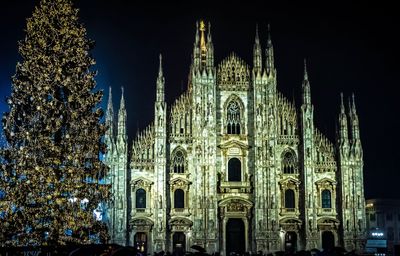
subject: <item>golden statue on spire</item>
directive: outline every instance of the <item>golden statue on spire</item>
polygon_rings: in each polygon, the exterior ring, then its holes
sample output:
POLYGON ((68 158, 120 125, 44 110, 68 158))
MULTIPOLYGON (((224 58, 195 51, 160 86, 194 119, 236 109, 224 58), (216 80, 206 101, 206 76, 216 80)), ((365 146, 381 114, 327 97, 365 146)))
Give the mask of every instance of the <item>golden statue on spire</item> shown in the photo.
POLYGON ((201 31, 200 45, 201 53, 201 58, 203 63, 205 63, 207 48, 206 46, 205 33, 204 33, 206 29, 205 22, 202 20, 200 20, 200 26, 199 30, 201 31))
POLYGON ((204 32, 206 29, 205 24, 203 20, 201 20, 200 23, 200 31, 204 32))

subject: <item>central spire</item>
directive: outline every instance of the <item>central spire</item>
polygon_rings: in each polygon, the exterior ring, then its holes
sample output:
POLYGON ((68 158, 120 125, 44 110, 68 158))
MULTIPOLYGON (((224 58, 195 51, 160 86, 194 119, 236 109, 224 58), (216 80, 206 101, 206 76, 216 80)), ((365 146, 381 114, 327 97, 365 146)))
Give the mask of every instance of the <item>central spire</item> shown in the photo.
POLYGON ((200 44, 201 56, 201 60, 203 64, 206 62, 206 57, 207 49, 205 36, 206 26, 203 20, 201 20, 200 23, 200 27, 199 29, 201 34, 200 35, 200 44))

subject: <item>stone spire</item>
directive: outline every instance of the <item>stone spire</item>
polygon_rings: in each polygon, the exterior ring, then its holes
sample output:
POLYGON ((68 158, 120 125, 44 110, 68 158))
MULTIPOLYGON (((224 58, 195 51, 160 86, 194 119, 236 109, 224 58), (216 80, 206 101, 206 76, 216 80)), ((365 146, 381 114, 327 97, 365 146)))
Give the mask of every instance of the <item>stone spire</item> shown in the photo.
POLYGON ((304 59, 304 75, 302 88, 303 100, 303 104, 306 105, 311 105, 311 95, 310 84, 308 78, 307 68, 306 59, 304 59))
POLYGON ((255 41, 253 49, 253 64, 254 72, 256 73, 261 72, 262 68, 262 58, 261 47, 259 39, 258 29, 258 25, 257 23, 256 28, 255 41))
POLYGON ((107 130, 105 133, 105 141, 104 141, 107 146, 107 153, 105 157, 106 162, 108 162, 112 155, 114 151, 114 115, 112 99, 112 91, 110 86, 109 88, 109 92, 108 101, 105 119, 105 124, 107 128, 107 130))
POLYGON ((342 156, 347 156, 348 152, 347 152, 349 144, 348 136, 348 132, 347 117, 345 111, 345 109, 343 97, 343 93, 340 94, 341 100, 340 110, 339 119, 339 130, 338 134, 339 138, 338 139, 340 150, 342 156))
POLYGON ((122 90, 121 97, 120 106, 118 114, 118 141, 119 141, 123 140, 125 143, 126 139, 126 119, 127 115, 125 106, 124 93, 124 89, 125 88, 121 87, 121 92, 122 90))
POLYGON ((199 24, 200 23, 196 22, 196 29, 195 40, 193 48, 193 56, 192 68, 194 71, 200 68, 201 57, 200 54, 200 49, 199 44, 200 46, 199 28, 199 24))
POLYGON ((266 70, 268 75, 274 72, 275 67, 274 66, 274 52, 272 43, 271 39, 270 30, 270 26, 268 23, 268 35, 266 51, 266 70))
POLYGON ((164 102, 165 100, 165 79, 163 74, 162 63, 162 56, 160 53, 159 58, 159 70, 157 80, 157 86, 156 91, 157 89, 156 101, 159 102, 164 102))
POLYGON ((207 49, 205 36, 206 26, 203 20, 201 20, 200 23, 200 27, 199 29, 201 34, 200 35, 200 43, 201 61, 202 65, 205 65, 206 63, 206 61, 207 49))
POLYGON ((358 116, 356 110, 355 99, 354 92, 352 95, 351 105, 349 101, 349 110, 351 133, 351 143, 352 153, 356 156, 362 156, 362 150, 360 136, 359 125, 359 121, 358 116))
POLYGON ((109 90, 109 94, 107 108, 105 122, 108 129, 106 133, 106 136, 109 136, 111 139, 113 136, 113 122, 114 116, 112 98, 112 89, 110 85, 109 90))
POLYGON ((207 42, 206 47, 207 51, 206 52, 206 64, 207 68, 213 68, 214 66, 214 49, 212 41, 211 30, 211 25, 209 21, 208 26, 207 42))

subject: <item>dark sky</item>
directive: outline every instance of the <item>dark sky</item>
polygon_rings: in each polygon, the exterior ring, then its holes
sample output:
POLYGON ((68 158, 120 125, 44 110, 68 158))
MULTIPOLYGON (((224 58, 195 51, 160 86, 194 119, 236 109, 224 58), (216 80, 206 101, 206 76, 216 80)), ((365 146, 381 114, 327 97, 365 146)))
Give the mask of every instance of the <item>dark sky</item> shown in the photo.
MULTIPOLYGON (((186 87, 195 30, 195 21, 201 18, 211 22, 217 64, 233 50, 248 63, 252 64, 252 51, 256 23, 259 24, 261 41, 265 48, 267 23, 271 24, 273 42, 275 50, 275 61, 278 73, 278 89, 299 106, 303 68, 303 59, 307 58, 316 126, 333 141, 339 106, 339 94, 343 91, 346 97, 354 91, 359 115, 365 166, 364 170, 366 198, 379 197, 400 197, 398 190, 400 174, 396 159, 400 158, 398 90, 399 84, 399 33, 394 6, 390 6, 382 0, 378 5, 361 1, 320 1, 316 3, 299 1, 274 3, 266 1, 223 1, 225 5, 202 1, 162 2, 146 1, 122 1, 76 0, 74 5, 81 9, 80 16, 88 31, 89 37, 97 42, 93 54, 97 62, 96 68, 99 72, 97 77, 98 87, 105 89, 113 87, 114 107, 118 109, 121 85, 125 87, 128 115, 128 132, 131 140, 136 131, 148 125, 152 121, 155 95, 155 83, 158 66, 158 53, 163 54, 167 101, 171 103, 186 87)), ((17 41, 24 38, 25 19, 31 15, 34 6, 38 1, 14 0, 1 3, 0 12, 0 79, 1 93, 0 112, 8 111, 4 99, 10 92, 10 77, 14 74, 16 61, 20 58, 17 51, 17 41)))

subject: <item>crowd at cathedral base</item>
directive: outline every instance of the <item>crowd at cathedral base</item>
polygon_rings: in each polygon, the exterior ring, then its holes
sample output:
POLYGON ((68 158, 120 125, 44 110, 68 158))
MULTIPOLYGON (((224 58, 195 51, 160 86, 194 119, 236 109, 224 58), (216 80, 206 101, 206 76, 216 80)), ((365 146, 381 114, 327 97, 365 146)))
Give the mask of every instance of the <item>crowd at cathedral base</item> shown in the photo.
POLYGON ((320 132, 314 121, 314 107, 312 103, 310 79, 305 63, 303 81, 298 81, 302 91, 302 102, 298 107, 279 92, 270 32, 266 37, 266 48, 262 50, 262 42, 256 30, 252 68, 233 52, 218 65, 214 65, 214 49, 210 27, 201 22, 197 24, 187 90, 170 106, 165 103, 165 83, 161 54, 158 75, 156 82, 156 100, 154 106, 154 121, 134 138, 129 149, 126 128, 127 116, 123 92, 121 98, 118 114, 114 115, 112 98, 110 89, 106 118, 108 129, 105 140, 108 146, 108 152, 104 159, 111 169, 109 180, 112 185, 113 202, 110 206, 110 227, 111 243, 134 246, 144 253, 150 253, 162 251, 185 252, 195 245, 202 246, 208 253, 217 252, 227 256, 231 253, 291 251, 331 248, 340 245, 347 251, 362 251, 365 241, 366 227, 363 176, 363 158, 358 119, 354 96, 344 103, 343 96, 338 97, 337 135, 334 143, 320 132))

